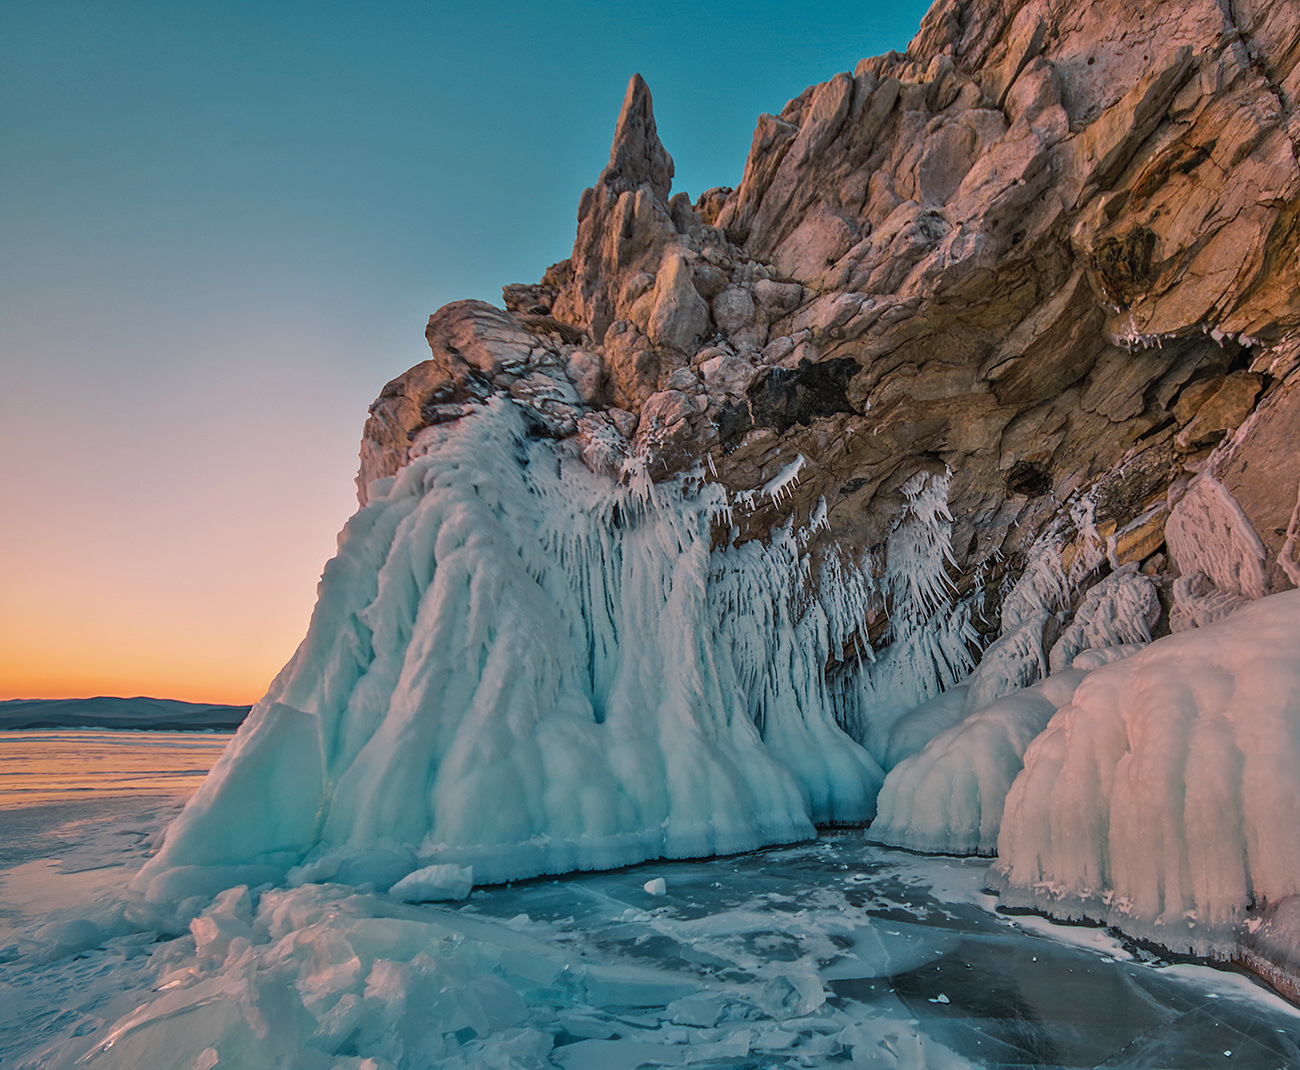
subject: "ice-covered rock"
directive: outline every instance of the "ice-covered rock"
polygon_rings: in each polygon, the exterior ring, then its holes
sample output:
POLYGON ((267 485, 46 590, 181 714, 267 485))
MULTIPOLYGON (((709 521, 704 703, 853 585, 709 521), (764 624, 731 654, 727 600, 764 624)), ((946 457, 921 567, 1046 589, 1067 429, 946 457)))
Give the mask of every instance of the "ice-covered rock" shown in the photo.
POLYGON ((862 618, 864 586, 826 587, 824 603, 806 600, 808 574, 795 535, 711 553, 711 529, 727 505, 717 485, 618 483, 534 432, 520 404, 494 398, 475 415, 423 430, 394 481, 351 520, 325 573, 309 634, 136 881, 153 899, 172 900, 234 884, 274 879, 294 866, 295 881, 333 879, 388 887, 411 871, 444 864, 473 867, 475 881, 489 883, 544 873, 617 866, 654 857, 704 856, 811 837, 815 823, 863 821, 871 816, 882 773, 873 758, 838 727, 824 668, 862 618))
POLYGON ((966 743, 934 767, 965 763, 958 805, 928 842, 987 851, 1007 779, 1050 703, 1036 683, 1052 669, 1079 672, 1165 628, 1154 593, 1172 593, 1171 627, 1207 627, 1245 601, 1285 587, 1300 569, 1277 565, 1300 472, 1292 439, 1300 397, 1300 282, 1293 250, 1300 178, 1293 12, 1283 0, 1187 0, 1154 16, 1120 0, 986 4, 938 0, 908 50, 861 61, 759 119, 738 188, 676 195, 645 81, 630 79, 605 170, 580 198, 574 251, 534 285, 505 288, 507 310, 459 301, 429 319, 431 358, 386 385, 366 422, 358 483, 363 509, 346 529, 307 639, 140 879, 160 899, 277 879, 395 882, 415 868, 472 864, 482 880, 668 855, 727 851, 809 834, 814 823, 866 821, 886 762, 903 784, 964 731, 966 743), (903 716, 965 679, 964 723, 949 697, 903 716))
POLYGON ((1256 909, 1300 893, 1300 592, 1290 591, 1255 601, 1216 623, 1155 641, 1146 650, 1092 672, 1025 754, 1025 768, 1008 794, 994 871, 1006 902, 1037 907, 1057 916, 1093 918, 1176 950, 1232 956, 1256 909))
POLYGON ((1111 574, 1089 590, 1074 615, 1074 619, 1054 644, 1049 655, 1049 667, 1053 673, 1072 665, 1078 666, 1077 656, 1086 651, 1147 643, 1162 611, 1151 579, 1138 573, 1135 565, 1130 564, 1111 574))
POLYGON ((1004 800, 1019 771, 1026 749, 1060 707, 1068 702, 1088 670, 1071 668, 1055 673, 1036 684, 1004 696, 970 714, 938 734, 920 749, 890 769, 878 799, 878 813, 866 835, 874 842, 931 852, 961 855, 996 853, 1004 800))

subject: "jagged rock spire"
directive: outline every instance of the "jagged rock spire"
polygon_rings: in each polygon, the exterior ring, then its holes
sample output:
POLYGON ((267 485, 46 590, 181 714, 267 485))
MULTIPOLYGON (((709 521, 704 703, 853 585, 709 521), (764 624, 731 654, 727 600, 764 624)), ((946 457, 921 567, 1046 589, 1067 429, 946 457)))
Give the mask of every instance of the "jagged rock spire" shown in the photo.
POLYGON ((630 78, 618 120, 611 148, 609 164, 600 179, 616 193, 648 185, 660 201, 667 203, 674 173, 674 162, 658 138, 650 88, 639 73, 630 78))
POLYGON ((563 266, 565 279, 553 305, 554 317, 588 332, 599 344, 607 328, 622 314, 619 298, 629 280, 639 274, 658 276, 664 248, 678 236, 667 206, 675 165, 658 137, 649 87, 638 73, 629 81, 614 133, 609 162, 593 188, 584 191, 578 209, 578 231, 570 260, 563 266))

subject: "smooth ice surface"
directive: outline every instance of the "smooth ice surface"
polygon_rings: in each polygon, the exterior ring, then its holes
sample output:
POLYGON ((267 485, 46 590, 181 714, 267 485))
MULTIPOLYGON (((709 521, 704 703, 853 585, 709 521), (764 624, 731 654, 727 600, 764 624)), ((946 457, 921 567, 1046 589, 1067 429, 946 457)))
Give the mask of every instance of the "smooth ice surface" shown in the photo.
MULTIPOLYGON (((138 918, 136 931, 52 960, 34 960, 28 942, 0 957, 0 1060, 30 1070, 70 1067, 181 1070, 213 1066, 415 1070, 464 1067, 530 1070, 664 1066, 1066 1067, 1218 1066, 1261 1070, 1300 1063, 1296 1011, 1245 978, 1201 967, 1169 966, 1103 931, 990 913, 982 861, 919 857, 866 844, 860 834, 843 831, 811 844, 707 861, 655 862, 631 869, 476 890, 464 904, 417 907, 334 884, 255 892, 235 888, 218 896, 176 940, 138 918), (643 885, 663 879, 665 895, 649 895, 643 885)), ((139 848, 118 832, 143 826, 120 815, 104 823, 102 838, 51 828, 67 866, 130 859, 139 848)), ((85 899, 112 900, 110 874, 122 889, 126 870, 111 866, 58 878, 74 883, 57 910, 22 919, 32 931, 86 917, 85 899)))
POLYGON ((967 714, 966 703, 967 685, 959 684, 930 699, 903 715, 891 730, 884 766, 887 771, 919 751, 941 732, 962 720, 967 714))
POLYGON ((1009 788, 1022 767, 1024 751, 1061 706, 1068 702, 1088 671, 1069 667, 1034 685, 1001 697, 942 731, 917 752, 903 759, 889 771, 878 799, 878 815, 867 833, 871 841, 918 850, 963 855, 996 853, 1002 809, 1009 788))
POLYGON ((875 760, 836 724, 843 697, 827 687, 824 669, 858 627, 871 587, 852 563, 822 562, 833 573, 816 602, 807 597, 810 562, 792 522, 765 544, 711 551, 714 526, 729 515, 724 489, 698 481, 656 486, 634 472, 624 484, 590 471, 555 442, 535 437, 518 407, 496 398, 474 415, 420 432, 408 463, 348 522, 322 580, 309 633, 138 880, 153 901, 173 901, 235 884, 274 879, 294 867, 294 880, 393 883, 415 868, 444 863, 472 866, 481 884, 576 869, 609 868, 653 857, 703 856, 810 838, 815 824, 869 819, 883 774, 875 760))
POLYGON ((1008 901, 1033 905, 1063 917, 1093 917, 1176 950, 1230 955, 1252 922, 1252 909, 1300 893, 1300 591, 1289 591, 1250 603, 1222 621, 1155 641, 1146 649, 1091 673, 1026 752, 1024 770, 1008 794, 994 871, 1008 901))

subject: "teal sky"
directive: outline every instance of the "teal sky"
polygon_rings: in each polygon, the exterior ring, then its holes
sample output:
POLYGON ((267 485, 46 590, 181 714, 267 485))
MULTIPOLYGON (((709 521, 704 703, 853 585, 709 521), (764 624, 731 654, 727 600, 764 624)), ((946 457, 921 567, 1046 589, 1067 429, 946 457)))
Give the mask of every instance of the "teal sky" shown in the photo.
POLYGON ((9 0, 0 7, 0 565, 0 698, 139 692, 208 700, 254 700, 305 630, 317 575, 353 502, 356 447, 368 403, 387 380, 425 357, 423 325, 441 303, 469 296, 499 302, 502 284, 532 281, 570 251, 579 192, 600 173, 628 76, 638 70, 651 84, 661 136, 677 163, 676 191, 737 184, 757 115, 868 55, 906 46, 927 6, 921 2, 476 3, 314 0, 9 0))

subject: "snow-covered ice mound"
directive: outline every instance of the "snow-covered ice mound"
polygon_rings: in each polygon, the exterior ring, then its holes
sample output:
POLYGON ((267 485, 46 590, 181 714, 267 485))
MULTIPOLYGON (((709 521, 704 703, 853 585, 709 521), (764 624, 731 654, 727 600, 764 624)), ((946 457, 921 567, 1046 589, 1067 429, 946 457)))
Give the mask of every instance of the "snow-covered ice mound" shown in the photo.
POLYGON ((892 728, 883 765, 887 772, 918 752, 940 733, 958 723, 967 715, 966 704, 968 685, 958 684, 905 713, 892 728))
POLYGON ((1060 917, 1092 917, 1175 950, 1214 955, 1231 955, 1242 931, 1251 927, 1253 909, 1300 892, 1300 591, 1289 591, 1250 603, 1220 622, 1162 639, 1131 657, 1093 671, 1025 753, 1025 767, 1007 797, 994 872, 1008 904, 1033 906, 1060 917))
MULTIPOLYGON (((867 835, 873 842, 930 852, 962 855, 995 853, 1003 804, 1011 784, 1020 771, 1025 750, 1060 706, 1067 702, 1088 671, 1072 667, 998 699, 938 733, 923 748, 900 761, 887 775, 878 799, 878 814, 867 835)), ((934 700, 915 711, 917 724, 938 718, 944 711, 941 701, 934 700)), ((903 728, 913 714, 899 723, 903 728)))
POLYGON ((712 551, 712 525, 727 514, 725 491, 701 481, 661 485, 594 474, 552 441, 536 436, 518 407, 495 398, 476 415, 422 431, 398 475, 370 486, 370 502, 348 523, 324 575, 308 634, 136 882, 153 900, 169 900, 282 878, 371 882, 384 889, 414 870, 441 863, 472 866, 478 883, 629 864, 652 857, 708 856, 808 838, 817 824, 869 820, 883 774, 873 758, 838 727, 823 671, 862 616, 848 583, 835 586, 839 599, 807 600, 806 563, 789 528, 768 544, 712 551))

